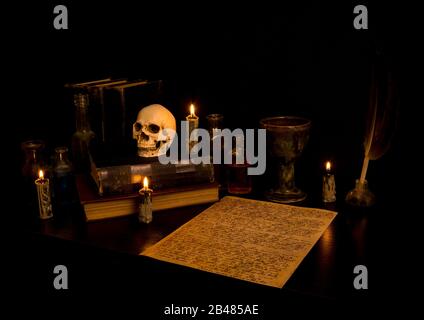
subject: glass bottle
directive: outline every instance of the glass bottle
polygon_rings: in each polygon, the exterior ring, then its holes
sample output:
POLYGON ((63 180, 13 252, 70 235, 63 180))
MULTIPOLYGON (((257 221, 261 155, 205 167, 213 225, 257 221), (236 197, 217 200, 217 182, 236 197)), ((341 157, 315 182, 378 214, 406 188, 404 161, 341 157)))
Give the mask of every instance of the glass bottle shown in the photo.
POLYGON ((54 204, 57 210, 56 211, 58 215, 65 214, 66 210, 71 209, 71 207, 77 203, 77 196, 75 180, 72 163, 68 159, 68 147, 59 147, 55 149, 55 159, 53 169, 54 200, 54 204))
POLYGON ((375 200, 375 195, 369 190, 367 179, 362 182, 358 178, 355 182, 355 188, 349 192, 348 193, 345 200, 349 204, 356 207, 369 207, 375 204, 376 198, 375 200))
POLYGON ((248 173, 248 168, 251 166, 247 163, 244 145, 234 147, 231 152, 232 162, 231 164, 227 164, 227 187, 228 193, 233 194, 241 195, 242 194, 248 194, 252 192, 252 177, 248 173), (243 154, 243 163, 237 163, 237 157, 241 154, 243 154))
POLYGON ((209 135, 210 135, 210 147, 211 163, 213 163, 215 180, 218 182, 220 190, 225 188, 225 171, 221 164, 223 161, 222 157, 223 155, 223 141, 222 137, 217 130, 222 130, 223 126, 224 116, 221 114, 210 114, 205 118, 207 119, 209 135), (218 157, 220 155, 221 163, 214 164, 213 159, 218 157), (218 138, 220 143, 220 147, 214 148, 214 144, 218 146, 217 142, 218 138))
POLYGON ((38 170, 43 166, 42 151, 44 150, 45 144, 42 140, 31 140, 30 141, 26 141, 21 144, 21 147, 23 151, 25 156, 24 163, 22 169, 22 176, 26 179, 30 179, 32 184, 38 177, 38 170))
POLYGON ((74 102, 76 109, 76 131, 72 138, 72 154, 76 172, 85 172, 89 171, 90 165, 90 155, 89 148, 91 140, 95 137, 95 133, 91 130, 88 118, 88 94, 84 93, 76 93, 74 96, 74 102))
POLYGON ((25 205, 28 206, 29 212, 36 212, 36 208, 38 208, 37 197, 37 191, 34 183, 38 176, 40 169, 44 169, 44 160, 42 155, 45 145, 44 141, 38 140, 30 140, 22 143, 21 148, 24 153, 24 162, 22 168, 22 186, 25 200, 24 201, 25 205))
POLYGON ((216 130, 218 129, 222 129, 223 128, 223 124, 224 116, 221 114, 209 114, 206 118, 207 120, 209 133, 212 140, 214 138, 216 130))

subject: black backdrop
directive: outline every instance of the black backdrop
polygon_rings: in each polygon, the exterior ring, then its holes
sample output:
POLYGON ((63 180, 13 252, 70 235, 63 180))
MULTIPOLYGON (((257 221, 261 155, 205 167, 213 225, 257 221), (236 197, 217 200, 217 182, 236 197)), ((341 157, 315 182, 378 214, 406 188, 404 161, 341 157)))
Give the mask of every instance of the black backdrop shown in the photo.
MULTIPOLYGON (((261 117, 277 115, 300 115, 312 119, 313 127, 310 141, 304 161, 306 170, 318 171, 325 158, 333 159, 339 173, 352 181, 359 175, 362 155, 362 137, 370 80, 371 64, 376 47, 382 47, 391 60, 402 92, 406 40, 401 23, 402 11, 399 5, 362 3, 369 6, 369 30, 357 30, 353 28, 353 8, 358 3, 334 4, 321 2, 312 4, 301 3, 276 6, 261 4, 230 6, 224 3, 180 4, 133 2, 121 2, 117 4, 64 2, 69 11, 69 30, 57 30, 53 28, 54 4, 30 4, 19 9, 19 19, 10 24, 10 52, 13 59, 5 61, 13 68, 11 111, 14 119, 13 130, 14 165, 18 172, 21 161, 20 142, 34 137, 46 140, 50 149, 58 145, 68 144, 74 128, 73 112, 63 95, 64 83, 102 78, 106 76, 159 79, 165 80, 165 103, 180 120, 186 115, 189 102, 196 102, 201 120, 209 113, 224 113, 227 127, 256 128, 261 117)), ((394 169, 402 154, 398 134, 388 155, 370 168, 370 175, 375 174, 383 179, 391 171, 391 179, 400 171, 394 169)), ((386 181, 381 181, 382 188, 387 187, 386 181)), ((404 116, 402 105, 400 119, 404 116)))
MULTIPOLYGON (((406 84, 406 66, 409 61, 409 41, 402 18, 403 8, 398 5, 361 3, 332 4, 323 2, 290 4, 283 3, 273 6, 261 4, 230 6, 224 3, 212 2, 189 4, 158 2, 154 4, 133 1, 110 4, 99 2, 65 2, 69 12, 69 30, 54 30, 53 25, 53 9, 55 4, 27 4, 4 13, 12 15, 4 37, 6 41, 4 64, 13 71, 11 78, 6 79, 11 85, 5 95, 11 98, 6 109, 12 132, 9 138, 13 171, 19 175, 22 157, 20 142, 33 138, 46 139, 49 148, 69 143, 74 127, 73 110, 67 109, 62 90, 64 83, 102 78, 106 76, 160 79, 165 80, 166 104, 180 120, 186 115, 189 102, 196 102, 201 120, 209 113, 223 113, 228 127, 256 128, 261 117, 277 115, 300 115, 312 119, 313 127, 309 145, 299 165, 305 180, 313 176, 319 186, 319 172, 325 159, 333 159, 338 174, 346 183, 340 185, 339 193, 342 197, 360 173, 362 157, 362 137, 365 110, 367 106, 371 64, 376 46, 382 46, 392 61, 392 66, 397 74, 401 99, 398 130, 390 150, 383 158, 370 165, 369 180, 373 189, 382 201, 400 199, 410 191, 399 186, 405 185, 409 170, 407 152, 408 129, 406 124, 411 110, 411 98, 405 93, 410 89, 406 84), (353 25, 353 7, 358 4, 367 4, 369 11, 369 30, 354 30, 353 25)), ((387 212, 385 219, 396 217, 396 212, 387 212)))

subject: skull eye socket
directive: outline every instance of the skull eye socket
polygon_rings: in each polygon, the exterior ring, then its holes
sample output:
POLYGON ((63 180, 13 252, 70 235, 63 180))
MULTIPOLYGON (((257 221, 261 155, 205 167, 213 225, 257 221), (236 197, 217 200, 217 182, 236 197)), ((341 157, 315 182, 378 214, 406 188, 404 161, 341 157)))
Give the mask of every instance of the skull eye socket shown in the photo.
POLYGON ((141 130, 142 129, 142 125, 139 123, 135 123, 134 126, 135 131, 137 131, 137 132, 141 130))
POLYGON ((160 127, 159 126, 154 124, 150 124, 148 127, 148 129, 151 133, 155 133, 155 134, 159 132, 160 131, 160 127))

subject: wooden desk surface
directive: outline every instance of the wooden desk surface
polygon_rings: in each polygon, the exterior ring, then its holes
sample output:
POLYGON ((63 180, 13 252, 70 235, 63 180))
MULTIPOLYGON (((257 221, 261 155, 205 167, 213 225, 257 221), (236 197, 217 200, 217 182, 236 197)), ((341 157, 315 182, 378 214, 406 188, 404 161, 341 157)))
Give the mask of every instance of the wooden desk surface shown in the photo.
MULTIPOLYGON (((316 199, 310 196, 310 201, 305 205, 320 207, 340 212, 336 218, 282 289, 270 288, 154 260, 137 255, 142 251, 155 243, 204 210, 208 205, 197 206, 157 212, 152 223, 148 225, 140 225, 135 217, 127 217, 86 223, 79 219, 68 219, 64 221, 47 220, 33 224, 27 229, 28 241, 25 245, 29 246, 42 274, 51 278, 46 272, 55 265, 61 263, 69 266, 76 274, 73 285, 74 290, 84 292, 101 288, 136 288, 139 283, 164 297, 164 293, 170 300, 181 295, 180 288, 188 288, 188 299, 198 298, 198 293, 219 292, 220 297, 242 297, 247 296, 263 302, 266 296, 279 302, 286 301, 318 301, 328 303, 350 302, 354 299, 368 300, 370 296, 366 290, 358 291, 353 288, 353 267, 361 264, 374 271, 380 262, 379 255, 384 248, 379 247, 384 226, 381 222, 381 213, 385 208, 380 206, 368 210, 353 211, 341 202, 326 207, 316 199)), ((50 291, 50 280, 43 282, 42 277, 37 285, 50 291)), ((374 285, 380 280, 374 273, 374 285)))

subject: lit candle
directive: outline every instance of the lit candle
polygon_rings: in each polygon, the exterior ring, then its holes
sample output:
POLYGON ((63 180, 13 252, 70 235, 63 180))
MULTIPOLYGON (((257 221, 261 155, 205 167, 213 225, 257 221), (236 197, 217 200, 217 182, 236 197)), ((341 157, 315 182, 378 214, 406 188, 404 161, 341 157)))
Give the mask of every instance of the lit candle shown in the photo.
POLYGON ((151 197, 153 190, 149 188, 148 181, 147 177, 145 177, 143 181, 143 188, 139 189, 140 201, 138 218, 140 222, 145 223, 150 223, 152 220, 152 199, 151 197))
POLYGON ((44 173, 43 170, 39 170, 39 178, 35 180, 35 184, 37 189, 38 202, 39 206, 39 215, 41 219, 48 219, 52 217, 53 215, 52 211, 51 198, 51 193, 50 188, 49 179, 44 177, 44 173))
POLYGON ((331 170, 331 162, 327 160, 326 165, 326 171, 323 177, 323 190, 322 194, 324 203, 325 202, 335 202, 336 200, 336 190, 335 179, 334 175, 331 170))
POLYGON ((194 136, 193 139, 190 139, 191 134, 193 130, 198 128, 199 124, 199 117, 195 115, 195 109, 194 104, 190 104, 190 115, 187 116, 186 119, 188 122, 188 136, 187 134, 188 139, 187 143, 188 147, 189 152, 190 151, 197 141, 197 136, 194 136))

